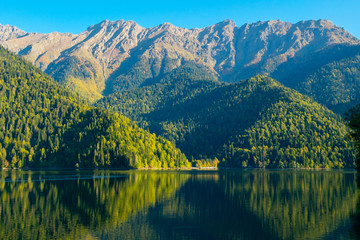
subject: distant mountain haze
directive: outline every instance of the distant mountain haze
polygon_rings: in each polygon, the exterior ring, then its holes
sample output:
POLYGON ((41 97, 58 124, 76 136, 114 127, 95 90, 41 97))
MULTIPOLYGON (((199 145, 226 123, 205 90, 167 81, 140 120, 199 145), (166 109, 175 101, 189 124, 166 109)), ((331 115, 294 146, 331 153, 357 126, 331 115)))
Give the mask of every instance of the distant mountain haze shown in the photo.
MULTIPOLYGON (((245 24, 238 28, 232 20, 226 20, 217 24, 201 29, 190 29, 180 28, 167 23, 151 28, 144 28, 132 21, 110 21, 106 20, 98 24, 91 26, 85 31, 77 35, 68 33, 61 33, 53 32, 48 34, 34 33, 27 33, 11 26, 0 26, 0 44, 12 51, 24 57, 49 74, 58 82, 78 92, 92 102, 104 96, 125 89, 135 88, 156 83, 162 76, 187 62, 193 62, 206 66, 213 75, 226 82, 236 82, 260 74, 271 75, 278 71, 279 66, 283 66, 291 60, 313 55, 318 52, 325 51, 339 45, 353 45, 360 44, 359 40, 343 29, 326 20, 318 20, 302 21, 294 24, 278 20, 245 24)), ((289 76, 283 82, 289 81, 289 76)))

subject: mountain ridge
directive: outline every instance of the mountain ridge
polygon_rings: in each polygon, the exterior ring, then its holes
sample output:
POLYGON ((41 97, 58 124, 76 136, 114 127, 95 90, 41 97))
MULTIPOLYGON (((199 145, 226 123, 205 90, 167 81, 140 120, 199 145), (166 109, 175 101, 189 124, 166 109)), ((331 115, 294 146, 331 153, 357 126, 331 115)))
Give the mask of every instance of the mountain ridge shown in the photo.
POLYGON ((290 167, 318 167, 331 168, 354 167, 353 145, 346 142, 346 126, 341 122, 341 117, 308 97, 292 89, 286 87, 274 79, 261 75, 233 84, 219 82, 207 73, 206 69, 193 65, 188 65, 174 70, 155 84, 135 89, 123 90, 103 98, 96 102, 95 106, 118 112, 137 122, 141 126, 173 142, 186 154, 189 159, 212 158, 224 159, 221 166, 238 167, 273 167, 277 168, 290 167))
POLYGON ((260 21, 253 23, 247 23, 237 27, 233 20, 226 20, 207 27, 189 29, 177 27, 169 23, 165 23, 149 28, 144 28, 135 22, 122 20, 114 21, 105 20, 87 28, 84 32, 77 34, 52 32, 48 34, 19 32, 8 37, 0 39, 0 43, 10 50, 24 57, 65 85, 82 94, 87 92, 87 98, 92 101, 101 98, 103 93, 108 94, 123 89, 129 89, 140 86, 146 81, 160 76, 180 66, 185 62, 194 62, 204 65, 221 76, 224 81, 232 82, 259 74, 270 74, 279 65, 285 62, 290 58, 316 51, 339 44, 360 44, 360 40, 356 38, 346 31, 327 20, 317 20, 301 21, 294 24, 278 20, 260 21), (71 68, 78 67, 82 74, 82 67, 90 72, 85 77, 80 74, 74 74, 71 68), (73 61, 74 65, 69 66, 68 61, 73 61))

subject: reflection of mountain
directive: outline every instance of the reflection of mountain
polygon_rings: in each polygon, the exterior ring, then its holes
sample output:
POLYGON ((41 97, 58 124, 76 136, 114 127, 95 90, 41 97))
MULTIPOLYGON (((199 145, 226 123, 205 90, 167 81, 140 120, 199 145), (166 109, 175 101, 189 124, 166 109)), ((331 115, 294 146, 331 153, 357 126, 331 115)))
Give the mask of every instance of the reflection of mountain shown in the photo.
MULTIPOLYGON (((291 171, 271 172, 267 171, 217 172, 182 172, 98 171, 85 173, 70 173, 75 180, 59 181, 33 181, 46 177, 40 173, 3 172, 0 179, 0 239, 68 239, 149 239, 264 239, 310 239, 359 237, 359 194, 356 183, 356 174, 352 172, 329 172, 291 171), (81 179, 84 174, 91 178, 81 179)), ((57 174, 57 180, 62 178, 57 174)))
POLYGON ((356 207, 357 209, 356 213, 353 217, 353 224, 352 228, 351 237, 355 239, 360 239, 360 175, 358 175, 357 178, 357 185, 358 189, 357 196, 358 194, 356 207))
POLYGON ((265 235, 267 239, 320 239, 334 236, 348 238, 350 217, 355 211, 356 202, 358 198, 356 191, 356 174, 352 173, 326 172, 258 172, 224 173, 210 173, 204 176, 202 173, 192 176, 177 194, 175 199, 163 202, 150 209, 146 215, 140 215, 123 225, 120 230, 131 228, 131 234, 127 233, 126 237, 134 239, 151 234, 151 239, 263 239, 265 235), (133 222, 150 222, 151 226, 134 227, 133 222))
POLYGON ((86 180, 56 181, 46 181, 34 182, 26 180, 40 177, 36 174, 23 174, 3 172, 0 184, 0 239, 30 239, 34 238, 43 239, 62 239, 72 238, 76 239, 80 237, 91 236, 93 232, 108 231, 126 220, 130 216, 148 208, 170 197, 185 183, 187 176, 183 174, 173 174, 144 172, 120 172, 121 178, 110 178, 110 173, 101 171, 95 174, 100 177, 86 180), (4 183, 4 178, 11 178, 14 182, 4 183))
POLYGON ((238 184, 228 184, 225 193, 233 199, 240 199, 249 196, 243 200, 249 211, 261 219, 262 225, 269 227, 279 238, 284 239, 292 238, 299 239, 314 239, 321 238, 337 229, 348 220, 349 216, 355 211, 356 194, 355 173, 344 174, 325 172, 287 172, 273 173, 263 172, 265 173, 254 174, 250 173, 241 175, 235 174, 232 177, 232 182, 238 184))

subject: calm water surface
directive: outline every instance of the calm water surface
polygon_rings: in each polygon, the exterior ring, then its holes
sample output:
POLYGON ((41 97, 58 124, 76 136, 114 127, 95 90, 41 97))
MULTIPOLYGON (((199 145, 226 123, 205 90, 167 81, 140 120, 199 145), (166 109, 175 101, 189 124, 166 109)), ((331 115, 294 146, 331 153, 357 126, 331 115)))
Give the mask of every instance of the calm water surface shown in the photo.
POLYGON ((360 176, 354 171, 267 171, 255 170, 251 171, 90 171, 57 172, 53 171, 0 171, 0 239, 360 239, 360 176))

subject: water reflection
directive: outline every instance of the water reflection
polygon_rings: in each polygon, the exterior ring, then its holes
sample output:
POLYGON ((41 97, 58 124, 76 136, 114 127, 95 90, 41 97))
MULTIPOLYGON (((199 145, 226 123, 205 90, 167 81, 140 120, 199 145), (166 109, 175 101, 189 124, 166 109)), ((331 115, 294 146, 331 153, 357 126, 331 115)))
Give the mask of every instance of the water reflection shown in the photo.
POLYGON ((356 239, 360 237, 360 180, 355 172, 277 171, 176 172, 126 171, 64 172, 14 172, 1 172, 0 183, 0 239, 69 239, 236 239, 305 239, 312 238, 356 239))
POLYGON ((348 225, 349 216, 355 211, 356 197, 356 175, 353 173, 325 172, 303 171, 284 171, 282 172, 263 172, 255 174, 251 173, 243 175, 238 175, 234 174, 230 177, 234 180, 228 182, 225 192, 233 199, 237 198, 245 205, 249 212, 255 215, 260 221, 261 226, 265 226, 274 234, 275 238, 286 239, 292 238, 301 239, 327 238, 330 236, 338 235, 338 229, 345 229, 348 225), (243 184, 235 184, 240 182, 243 184))
POLYGON ((77 180, 68 180, 74 178, 74 173, 70 173, 63 181, 52 181, 60 178, 63 173, 59 173, 3 172, 0 183, 0 239, 48 239, 52 238, 61 239, 74 238, 72 239, 88 238, 92 232, 105 231, 119 225, 132 215, 172 196, 186 181, 187 176, 180 174, 161 174, 141 172, 123 172, 119 173, 115 172, 101 171, 93 173, 95 178, 88 179, 89 172, 75 174, 77 180))
POLYGON ((230 172, 200 174, 193 174, 172 201, 163 202, 150 209, 146 215, 140 215, 112 233, 106 236, 112 239, 117 239, 115 233, 121 232, 126 233, 125 237, 131 239, 141 239, 151 234, 151 239, 332 239, 354 239, 360 235, 354 235, 354 231, 358 226, 353 227, 351 216, 360 210, 356 208, 356 204, 359 200, 355 172, 280 171, 276 172, 262 171, 240 172, 230 172), (137 228, 134 222, 145 222, 148 227, 137 228), (130 228, 134 231, 126 232, 130 228))
POLYGON ((357 203, 356 207, 357 211, 356 212, 353 216, 352 220, 353 222, 353 227, 351 232, 350 235, 353 239, 360 239, 360 175, 358 175, 357 178, 357 184, 358 188, 357 195, 357 203))

